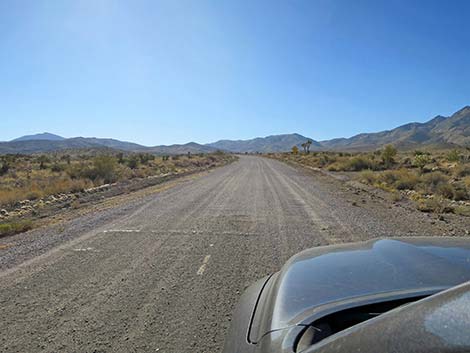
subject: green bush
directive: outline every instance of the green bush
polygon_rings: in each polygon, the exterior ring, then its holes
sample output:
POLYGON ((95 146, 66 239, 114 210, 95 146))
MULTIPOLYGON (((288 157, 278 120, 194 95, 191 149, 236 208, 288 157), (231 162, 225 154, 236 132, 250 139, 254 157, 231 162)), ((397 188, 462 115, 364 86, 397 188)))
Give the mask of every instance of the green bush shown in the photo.
POLYGON ((128 159, 127 164, 130 169, 136 169, 138 166, 140 162, 140 160, 138 156, 134 155, 128 159))
POLYGON ((32 222, 28 220, 23 220, 25 221, 20 221, 4 223, 0 223, 0 237, 12 235, 27 231, 31 229, 32 229, 32 222))
POLYGON ((71 162, 71 156, 67 154, 64 155, 60 158, 61 160, 66 162, 69 166, 71 162))
POLYGON ((94 158, 93 163, 93 167, 84 172, 91 181, 102 180, 105 183, 109 183, 117 181, 117 160, 111 156, 103 155, 94 158))
POLYGON ((394 164, 394 159, 397 154, 397 149, 392 145, 387 145, 383 150, 381 153, 381 157, 384 164, 388 167, 394 164))
POLYGON ((461 158, 460 154, 459 154, 458 150, 455 149, 451 151, 447 154, 447 160, 450 162, 459 162, 461 158))
POLYGON ((425 167, 429 162, 430 164, 430 159, 429 155, 425 154, 416 154, 414 159, 413 164, 417 167, 422 171, 423 171, 425 167))
POLYGON ((51 167, 51 171, 54 172, 58 173, 64 171, 66 169, 64 165, 59 163, 54 163, 51 167))
POLYGON ((66 172, 72 180, 73 179, 77 179, 87 177, 87 173, 85 172, 90 168, 86 167, 83 163, 79 163, 77 164, 73 164, 69 166, 66 170, 66 172))
POLYGON ((149 161, 154 160, 155 158, 155 156, 151 154, 147 153, 140 153, 138 156, 141 163, 145 165, 147 165, 149 161))

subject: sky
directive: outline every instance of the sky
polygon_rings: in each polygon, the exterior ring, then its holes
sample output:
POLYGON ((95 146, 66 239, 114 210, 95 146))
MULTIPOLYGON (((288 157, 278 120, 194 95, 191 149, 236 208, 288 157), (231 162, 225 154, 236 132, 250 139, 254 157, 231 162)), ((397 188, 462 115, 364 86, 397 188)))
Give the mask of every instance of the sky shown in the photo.
POLYGON ((462 0, 304 0, 222 0, 116 1, 106 0, 1 0, 0 5, 0 140, 9 140, 22 135, 47 131, 67 137, 80 136, 110 137, 150 145, 195 142, 206 143, 222 139, 244 139, 275 134, 296 132, 320 140, 388 129, 413 121, 425 121, 437 115, 449 115, 470 103, 470 27, 468 23, 470 1, 462 0))

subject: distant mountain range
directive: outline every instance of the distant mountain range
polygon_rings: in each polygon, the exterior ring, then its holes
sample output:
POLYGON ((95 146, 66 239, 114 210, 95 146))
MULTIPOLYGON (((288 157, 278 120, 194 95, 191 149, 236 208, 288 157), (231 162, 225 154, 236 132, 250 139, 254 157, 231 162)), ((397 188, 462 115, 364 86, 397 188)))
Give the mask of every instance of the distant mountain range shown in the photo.
POLYGON ((220 150, 243 153, 246 152, 252 153, 253 152, 261 152, 263 153, 289 151, 294 146, 301 148, 301 144, 308 140, 312 141, 311 149, 318 148, 316 149, 322 148, 320 144, 312 139, 306 137, 296 133, 291 134, 273 135, 262 138, 260 137, 248 140, 222 140, 212 143, 206 145, 220 150))
POLYGON ((365 133, 354 136, 350 138, 341 138, 324 141, 320 141, 321 148, 327 150, 370 150, 375 149, 387 144, 393 144, 399 148, 404 149, 410 149, 422 146, 451 147, 454 146, 470 146, 470 106, 466 106, 449 117, 438 116, 424 123, 411 123, 403 125, 391 130, 374 133, 365 133))
POLYGON ((51 152, 62 151, 74 149, 112 149, 127 152, 139 152, 163 155, 168 154, 172 155, 176 154, 199 153, 208 153, 217 151, 217 149, 209 146, 202 145, 192 142, 185 144, 178 144, 167 146, 157 146, 149 147, 130 142, 122 141, 114 139, 102 138, 93 138, 78 137, 72 138, 64 138, 53 134, 43 133, 43 134, 24 136, 8 142, 0 142, 0 154, 17 153, 27 154, 51 152), (48 135, 52 136, 51 140, 46 139, 48 135), (40 136, 37 140, 36 136, 40 136))
POLYGON ((312 141, 311 150, 364 151, 377 149, 387 144, 392 144, 402 149, 409 149, 427 146, 443 147, 470 146, 470 106, 466 106, 449 117, 438 116, 424 123, 410 123, 390 130, 374 133, 364 133, 348 138, 339 138, 319 142, 296 133, 290 134, 275 135, 245 140, 222 140, 204 145, 193 142, 185 144, 147 147, 135 143, 103 138, 87 138, 83 137, 67 138, 48 133, 24 136, 8 142, 0 142, 0 154, 15 153, 29 154, 76 149, 111 149, 129 152, 143 152, 163 155, 166 154, 208 153, 220 150, 239 153, 251 152, 275 152, 290 151, 293 146, 301 148, 301 144, 308 140, 312 141))

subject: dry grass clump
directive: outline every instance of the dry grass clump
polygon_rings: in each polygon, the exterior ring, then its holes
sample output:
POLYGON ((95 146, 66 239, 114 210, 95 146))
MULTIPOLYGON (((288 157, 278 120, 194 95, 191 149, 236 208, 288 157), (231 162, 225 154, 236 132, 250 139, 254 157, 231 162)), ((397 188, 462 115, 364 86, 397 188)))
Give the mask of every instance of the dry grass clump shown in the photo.
POLYGON ((398 190, 414 190, 420 182, 420 178, 413 172, 407 169, 402 168, 404 169, 386 171, 382 173, 382 177, 383 181, 394 188, 398 190))
POLYGON ((93 184, 90 180, 82 179, 75 180, 64 177, 57 177, 51 176, 50 178, 46 179, 33 180, 29 182, 25 182, 22 186, 16 187, 0 188, 0 205, 12 204, 18 201, 25 200, 36 200, 47 196, 70 192, 77 192, 82 191, 86 188, 93 186, 93 184))
POLYGON ((329 165, 327 169, 331 171, 353 171, 374 170, 380 170, 380 164, 375 160, 369 156, 355 156, 350 158, 340 157, 336 162, 329 165))
POLYGON ((0 238, 6 236, 8 236, 16 234, 30 230, 33 226, 32 222, 28 220, 24 220, 20 221, 16 221, 12 222, 0 223, 0 238))
POLYGON ((433 198, 419 199, 416 204, 418 209, 423 212, 436 213, 454 213, 455 209, 448 204, 444 199, 436 197, 433 198))
POLYGON ((470 165, 468 164, 463 164, 456 166, 453 172, 455 176, 455 177, 462 178, 469 176, 470 176, 470 165))

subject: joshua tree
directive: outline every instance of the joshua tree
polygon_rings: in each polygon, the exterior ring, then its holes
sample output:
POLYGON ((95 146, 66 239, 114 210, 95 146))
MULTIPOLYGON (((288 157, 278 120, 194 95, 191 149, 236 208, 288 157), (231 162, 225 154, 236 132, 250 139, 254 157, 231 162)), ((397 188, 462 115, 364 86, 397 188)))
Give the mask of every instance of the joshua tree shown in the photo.
POLYGON ((304 150, 304 153, 307 153, 307 144, 306 143, 302 143, 301 146, 304 150))
POLYGON ((312 143, 312 142, 311 140, 307 140, 306 145, 306 152, 308 155, 310 151, 310 147, 312 143))

